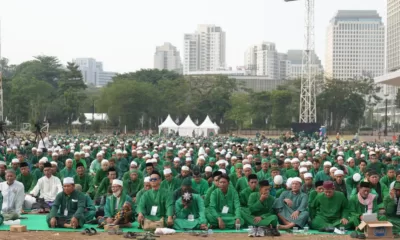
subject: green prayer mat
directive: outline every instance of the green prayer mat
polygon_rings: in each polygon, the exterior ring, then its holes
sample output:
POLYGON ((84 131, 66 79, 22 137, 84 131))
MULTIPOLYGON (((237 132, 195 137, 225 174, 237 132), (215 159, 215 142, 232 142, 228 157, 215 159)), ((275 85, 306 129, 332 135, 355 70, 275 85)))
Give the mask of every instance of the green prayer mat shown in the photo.
MULTIPOLYGON (((27 219, 21 219, 21 225, 27 226, 27 231, 47 231, 70 232, 80 232, 84 229, 93 227, 99 232, 104 232, 104 229, 97 228, 97 225, 91 224, 85 224, 83 228, 78 229, 56 228, 49 228, 46 222, 46 214, 41 215, 39 214, 26 214, 22 217, 27 217, 27 219)), ((223 230, 213 229, 213 233, 248 233, 247 229, 242 229, 238 231, 234 230, 223 230)), ((124 232, 145 232, 141 229, 138 229, 138 222, 134 222, 131 228, 122 228, 124 232)), ((312 235, 317 234, 322 234, 327 235, 330 233, 322 233, 318 231, 314 230, 308 230, 308 234, 312 235)), ((0 231, 9 231, 10 226, 4 225, 0 225, 0 231)), ((282 234, 289 234, 285 231, 281 231, 282 234)), ((181 230, 177 230, 177 232, 186 232, 181 230)), ((296 235, 305 235, 300 233, 296 235)), ((198 231, 194 230, 196 232, 198 231)), ((350 234, 350 232, 347 233, 350 234)))

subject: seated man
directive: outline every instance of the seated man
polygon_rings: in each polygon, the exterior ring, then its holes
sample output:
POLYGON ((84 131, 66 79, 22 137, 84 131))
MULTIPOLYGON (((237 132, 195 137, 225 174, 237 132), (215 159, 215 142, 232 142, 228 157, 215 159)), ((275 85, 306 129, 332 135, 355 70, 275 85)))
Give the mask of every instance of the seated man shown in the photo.
POLYGON ((123 181, 116 179, 114 179, 111 187, 112 191, 112 195, 107 197, 104 209, 105 214, 103 220, 99 220, 100 225, 109 224, 113 224, 120 225, 120 227, 131 227, 131 223, 133 222, 133 215, 131 211, 130 215, 130 219, 125 219, 126 215, 129 211, 125 212, 124 206, 127 201, 131 210, 132 200, 130 196, 126 194, 123 190, 123 181), (122 209, 121 213, 117 215, 118 214, 122 209), (126 214, 123 214, 121 215, 122 212, 126 214))
POLYGON ((63 187, 61 185, 60 179, 52 175, 51 165, 48 161, 44 165, 43 173, 44 171, 44 176, 39 179, 37 183, 33 189, 30 193, 31 195, 36 196, 40 193, 39 198, 43 198, 46 203, 51 207, 51 206, 54 200, 55 201, 57 194, 62 192, 63 191, 63 187))
MULTIPOLYGON (((82 186, 79 184, 75 184, 75 190, 83 194, 85 198, 84 214, 85 222, 86 223, 90 223, 94 218, 96 214, 96 208, 92 200, 89 195, 82 193, 82 186)), ((80 164, 82 163, 79 163, 76 165, 80 164)), ((75 179, 74 180, 75 182, 75 179)))
POLYGON ((197 191, 192 188, 192 179, 188 177, 186 178, 184 178, 181 182, 181 188, 179 188, 173 192, 173 199, 172 197, 173 202, 175 202, 181 197, 184 192, 188 192, 192 193, 199 194, 197 191))
POLYGON ((73 176, 75 184, 77 185, 78 183, 81 187, 81 192, 86 195, 86 194, 90 195, 92 194, 94 190, 93 183, 92 179, 90 175, 86 173, 85 169, 83 164, 79 162, 79 163, 76 164, 76 173, 78 173, 74 176, 73 176))
POLYGON ((50 212, 47 216, 46 220, 49 227, 54 228, 56 227, 61 228, 82 228, 85 222, 84 216, 84 212, 85 202, 84 195, 75 190, 75 186, 73 178, 68 177, 63 179, 63 192, 58 193, 53 204, 50 212))
POLYGON ((184 192, 181 198, 178 199, 175 204, 175 213, 176 219, 175 217, 173 228, 177 230, 192 229, 198 229, 207 230, 207 224, 205 216, 204 207, 204 202, 202 198, 197 194, 193 194, 189 192, 184 192))
POLYGON ((243 190, 239 193, 239 197, 240 203, 242 208, 245 207, 249 206, 248 205, 249 196, 254 192, 258 192, 259 191, 258 184, 258 176, 255 174, 251 174, 247 177, 248 179, 248 187, 243 190))
POLYGON ((398 235, 400 235, 400 181, 395 181, 397 182, 392 183, 390 193, 389 195, 385 197, 384 202, 385 210, 387 218, 387 220, 391 222, 393 225, 393 234, 398 235))
POLYGON ((251 193, 248 202, 248 209, 250 214, 245 213, 247 212, 242 212, 242 215, 245 221, 248 226, 254 226, 252 230, 249 234, 249 236, 253 237, 257 236, 260 237, 264 236, 264 229, 266 230, 267 236, 281 236, 277 229, 278 219, 274 212, 273 205, 275 201, 275 198, 269 194, 270 189, 269 180, 263 180, 259 182, 259 192, 255 192, 251 193))
POLYGON ((141 226, 145 230, 151 229, 155 227, 164 227, 166 224, 169 228, 173 226, 173 203, 171 195, 171 192, 166 189, 160 189, 161 179, 161 174, 154 170, 150 177, 150 182, 152 189, 147 191, 140 197, 140 201, 138 205, 138 221, 141 226))
POLYGON ((206 216, 208 221, 212 228, 227 229, 235 229, 235 225, 239 224, 243 227, 244 221, 241 216, 241 209, 238 194, 233 187, 229 187, 229 178, 225 173, 219 177, 218 183, 218 187, 211 194, 210 202, 209 206, 206 210, 206 216))
POLYGON ((143 181, 138 175, 138 171, 136 170, 130 170, 130 174, 128 179, 122 181, 124 181, 125 182, 124 187, 125 192, 129 195, 132 199, 136 197, 137 193, 143 188, 143 181))
POLYGON ((196 169, 193 173, 192 183, 192 187, 204 200, 204 197, 209 187, 208 182, 201 177, 201 173, 197 170, 196 169))
POLYGON ((312 219, 311 226, 313 229, 325 232, 333 232, 335 227, 343 226, 347 229, 349 229, 348 212, 348 201, 345 197, 343 193, 335 191, 334 183, 331 181, 325 181, 323 184, 324 192, 317 195, 311 206, 316 215, 314 219, 312 219))
POLYGON ((162 189, 167 189, 172 192, 173 192, 179 188, 181 184, 181 180, 174 177, 173 176, 172 170, 169 168, 165 169, 164 168, 163 172, 165 179, 162 181, 161 186, 162 189))
POLYGON ((105 177, 101 182, 99 187, 98 188, 94 198, 96 205, 98 201, 99 203, 100 201, 100 199, 107 194, 108 190, 109 187, 111 186, 114 179, 117 179, 117 172, 115 168, 114 167, 110 167, 108 170, 108 174, 106 179, 105 177))
POLYGON ((279 199, 277 199, 275 208, 277 211, 277 215, 282 225, 279 226, 280 229, 290 229, 294 227, 298 227, 303 228, 308 220, 309 214, 307 210, 308 202, 308 197, 306 193, 301 192, 301 186, 302 180, 298 177, 293 177, 290 185, 291 189, 284 192, 280 195, 279 199))
POLYGON ((21 213, 24 202, 25 195, 24 188, 23 184, 17 181, 15 181, 16 177, 14 170, 6 170, 5 181, 0 183, 0 193, 3 197, 3 201, 1 207, 1 211, 5 221, 10 220, 14 220, 18 219, 21 213))
POLYGON ((24 162, 20 163, 20 172, 22 172, 18 175, 16 180, 20 182, 24 185, 24 189, 25 193, 29 193, 35 186, 37 182, 36 176, 31 173, 29 169, 28 163, 24 162))

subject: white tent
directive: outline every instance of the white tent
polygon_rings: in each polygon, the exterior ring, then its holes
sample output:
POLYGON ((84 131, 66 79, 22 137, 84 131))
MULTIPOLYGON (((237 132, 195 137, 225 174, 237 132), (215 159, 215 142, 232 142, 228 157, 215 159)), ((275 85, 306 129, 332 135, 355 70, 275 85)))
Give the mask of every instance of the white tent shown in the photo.
POLYGON ((177 131, 179 127, 178 126, 172 119, 170 116, 171 115, 168 115, 164 122, 158 126, 159 130, 159 133, 163 132, 165 134, 171 133, 172 131, 176 132, 177 131))
POLYGON ((180 136, 193 136, 193 130, 197 136, 197 134, 198 126, 192 121, 189 115, 187 117, 181 125, 179 125, 178 131, 180 136))
POLYGON ((219 128, 216 124, 212 122, 208 115, 207 116, 203 122, 199 127, 198 132, 199 135, 206 136, 210 136, 210 134, 214 135, 218 134, 219 128))

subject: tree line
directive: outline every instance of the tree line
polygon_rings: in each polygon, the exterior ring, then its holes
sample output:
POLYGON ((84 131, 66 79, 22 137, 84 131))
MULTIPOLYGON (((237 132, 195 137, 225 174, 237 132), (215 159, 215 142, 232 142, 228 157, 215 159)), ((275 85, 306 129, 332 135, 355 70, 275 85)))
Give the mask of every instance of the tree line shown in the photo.
MULTIPOLYGON (((83 125, 86 120, 83 113, 107 113, 110 120, 108 125, 122 130, 126 125, 128 130, 139 129, 156 129, 169 113, 180 124, 188 114, 199 125, 207 115, 226 132, 238 129, 289 129, 292 122, 298 122, 301 79, 292 80, 272 91, 256 92, 246 88, 235 80, 222 75, 208 76, 184 76, 172 71, 151 69, 146 69, 117 75, 106 87, 98 88, 85 84, 78 66, 70 62, 64 67, 55 56, 36 56, 33 60, 24 62, 18 65, 10 65, 7 59, 1 59, 0 66, 3 74, 4 108, 5 116, 16 125, 27 122, 33 124, 47 118, 53 126, 70 128, 73 121, 79 120, 83 125)), ((327 79, 319 86, 317 98, 317 118, 320 124, 328 123, 328 129, 338 131, 344 122, 353 130, 365 124, 364 112, 375 105, 381 100, 376 94, 379 90, 371 78, 358 78, 345 81, 327 79)))

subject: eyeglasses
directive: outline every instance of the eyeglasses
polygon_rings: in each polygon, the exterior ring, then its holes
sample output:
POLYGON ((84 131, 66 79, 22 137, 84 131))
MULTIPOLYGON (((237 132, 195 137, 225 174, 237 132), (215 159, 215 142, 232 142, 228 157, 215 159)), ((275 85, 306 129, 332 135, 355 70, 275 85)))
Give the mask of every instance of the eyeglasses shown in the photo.
POLYGON ((150 182, 154 182, 158 180, 158 178, 150 178, 150 182))

